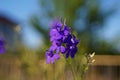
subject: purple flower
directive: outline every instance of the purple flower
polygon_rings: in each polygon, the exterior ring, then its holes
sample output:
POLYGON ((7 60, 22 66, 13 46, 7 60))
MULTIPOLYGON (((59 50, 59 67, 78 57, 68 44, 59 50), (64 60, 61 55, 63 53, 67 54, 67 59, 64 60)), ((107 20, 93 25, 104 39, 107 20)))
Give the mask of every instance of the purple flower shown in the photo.
POLYGON ((6 52, 4 39, 1 37, 0 38, 0 54, 2 54, 6 52))
POLYGON ((56 19, 54 19, 51 24, 50 27, 51 25, 51 29, 57 29, 59 32, 62 28, 62 24, 63 26, 62 22, 56 19))
POLYGON ((66 24, 64 27, 64 35, 66 36, 70 34, 71 32, 68 26, 66 24))
POLYGON ((55 29, 51 29, 50 32, 50 41, 52 41, 57 40, 62 38, 62 35, 58 32, 59 31, 55 29))
POLYGON ((66 51, 65 49, 66 53, 66 57, 67 59, 70 55, 72 59, 73 57, 74 59, 74 57, 77 51, 78 50, 77 45, 79 42, 79 40, 76 40, 75 36, 74 35, 72 36, 73 35, 68 35, 68 36, 65 40, 64 42, 66 43, 66 51))
POLYGON ((2 54, 6 52, 6 51, 5 47, 0 47, 0 54, 2 54))
POLYGON ((46 63, 50 64, 48 63, 54 63, 56 61, 54 60, 58 60, 60 58, 59 54, 54 54, 53 51, 48 51, 47 49, 46 54, 46 63))
POLYGON ((62 44, 60 42, 56 41, 55 40, 50 48, 50 51, 56 51, 56 53, 60 53, 58 52, 64 53, 65 51, 64 45, 63 47, 62 44))
POLYGON ((50 31, 49 36, 50 34, 50 40, 52 43, 52 44, 49 50, 46 51, 46 63, 53 63, 60 58, 59 54, 62 53, 66 55, 66 57, 67 59, 70 55, 72 59, 73 57, 74 59, 75 53, 76 55, 78 48, 77 50, 77 45, 79 42, 79 40, 76 40, 75 36, 72 34, 70 29, 66 24, 64 20, 64 26, 61 21, 57 20, 54 20, 51 25, 50 31))

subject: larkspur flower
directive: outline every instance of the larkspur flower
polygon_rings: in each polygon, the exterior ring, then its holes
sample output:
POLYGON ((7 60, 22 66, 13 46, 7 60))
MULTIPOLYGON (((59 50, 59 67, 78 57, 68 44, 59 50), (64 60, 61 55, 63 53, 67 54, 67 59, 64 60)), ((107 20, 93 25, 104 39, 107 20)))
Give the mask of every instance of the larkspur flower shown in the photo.
POLYGON ((51 24, 50 27, 52 29, 57 29, 59 32, 62 28, 62 24, 63 26, 62 22, 56 19, 54 19, 51 24))
POLYGON ((79 40, 76 40, 75 36, 73 35, 74 36, 70 35, 66 38, 65 44, 66 42, 66 57, 67 59, 70 55, 72 59, 73 58, 74 58, 75 55, 77 51, 78 50, 77 45, 79 42, 79 40))
POLYGON ((51 47, 50 46, 50 51, 55 51, 56 49, 56 53, 62 52, 63 54, 65 51, 64 45, 63 47, 61 43, 62 42, 54 41, 51 47))
POLYGON ((2 54, 6 52, 5 45, 5 43, 3 37, 0 37, 0 54, 2 54))
POLYGON ((58 60, 60 58, 59 54, 54 54, 53 51, 48 51, 47 49, 46 54, 46 63, 50 64, 48 63, 54 63, 56 61, 54 60, 58 60))
POLYGON ((62 35, 55 29, 51 29, 50 34, 50 41, 52 41, 57 40, 62 38, 62 35))
POLYGON ((72 34, 70 28, 66 25, 66 21, 64 21, 64 26, 61 21, 57 20, 54 20, 51 25, 50 31, 49 36, 50 34, 50 40, 52 43, 52 44, 49 50, 46 51, 46 63, 53 63, 60 58, 59 54, 61 53, 66 55, 66 57, 67 59, 70 55, 73 59, 77 51, 77 45, 79 42, 79 40, 76 40, 75 36, 72 34))

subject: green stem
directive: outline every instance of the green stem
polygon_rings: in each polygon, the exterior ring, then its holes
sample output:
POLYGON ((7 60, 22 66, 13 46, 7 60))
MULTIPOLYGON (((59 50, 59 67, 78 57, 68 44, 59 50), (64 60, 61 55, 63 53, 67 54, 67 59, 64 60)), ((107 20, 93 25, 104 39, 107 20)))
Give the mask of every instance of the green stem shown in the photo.
POLYGON ((72 64, 69 65, 71 65, 71 69, 73 76, 74 80, 78 80, 77 79, 74 67, 73 68, 72 64))
POLYGON ((53 64, 53 72, 54 76, 53 74, 54 78, 53 76, 54 79, 52 80, 56 80, 56 76, 55 69, 55 64, 53 64))
POLYGON ((87 65, 84 65, 82 69, 81 78, 83 79, 86 71, 88 70, 89 66, 89 64, 85 64, 87 65))

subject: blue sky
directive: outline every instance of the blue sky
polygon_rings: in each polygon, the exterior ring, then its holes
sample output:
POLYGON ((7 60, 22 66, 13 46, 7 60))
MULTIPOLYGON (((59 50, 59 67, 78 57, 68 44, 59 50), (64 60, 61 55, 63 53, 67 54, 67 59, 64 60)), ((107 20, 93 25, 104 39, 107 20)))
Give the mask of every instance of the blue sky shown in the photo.
MULTIPOLYGON (((119 35, 120 29, 120 0, 108 0, 110 1, 105 0, 101 0, 101 10, 106 11, 113 9, 117 10, 111 15, 111 16, 106 19, 105 23, 104 27, 105 26, 103 30, 101 30, 101 38, 103 35, 103 38, 111 42, 112 40, 113 42, 114 38, 118 38, 119 37, 120 39, 119 35)), ((120 43, 120 40, 119 41, 120 43)))
POLYGON ((41 39, 39 34, 38 36, 36 32, 32 27, 29 27, 31 26, 27 23, 29 23, 29 19, 31 15, 39 12, 40 10, 38 2, 38 0, 0 0, 0 12, 8 13, 6 14, 14 17, 16 17, 12 19, 17 19, 20 24, 22 27, 22 31, 24 35, 23 38, 24 43, 28 46, 31 46, 33 48, 36 46, 40 46, 39 45, 41 41, 39 40, 41 39), (35 43, 35 46, 34 45, 35 43))
POLYGON ((31 14, 38 11, 39 9, 38 0, 0 0, 0 11, 3 11, 8 12, 13 15, 19 19, 23 20, 27 20, 30 15, 31 14))
MULTIPOLYGON (((38 0, 0 0, 0 11, 5 12, 8 14, 10 14, 14 16, 15 18, 19 20, 21 25, 24 28, 22 29, 24 33, 23 40, 27 45, 27 46, 31 46, 34 47, 33 44, 36 46, 38 46, 41 42, 42 39, 41 38, 33 28, 28 25, 29 21, 28 21, 30 16, 33 14, 41 12, 40 11, 40 7, 38 3, 38 0)), ((107 26, 105 28, 100 31, 99 31, 101 38, 103 38, 109 41, 110 43, 115 38, 119 36, 120 26, 120 1, 118 0, 108 0, 110 1, 104 0, 100 0, 101 4, 101 10, 106 11, 112 9, 112 7, 116 8, 116 12, 110 17, 107 19, 106 20, 105 25, 103 26, 107 26)))

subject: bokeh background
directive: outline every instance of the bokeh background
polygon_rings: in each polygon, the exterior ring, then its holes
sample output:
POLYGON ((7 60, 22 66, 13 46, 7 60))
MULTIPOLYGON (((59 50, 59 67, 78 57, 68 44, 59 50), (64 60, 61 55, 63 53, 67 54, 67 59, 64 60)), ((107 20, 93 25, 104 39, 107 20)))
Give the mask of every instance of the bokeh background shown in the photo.
MULTIPOLYGON (((79 65, 80 63, 81 58, 81 54, 96 52, 96 55, 110 55, 115 56, 115 55, 119 56, 120 54, 120 26, 119 28, 120 22, 120 1, 118 0, 108 0, 110 1, 104 0, 10 0, 0 0, 0 36, 4 37, 5 41, 6 53, 2 54, 0 54, 0 80, 65 80, 65 75, 67 80, 73 80, 72 76, 71 78, 67 77, 71 75, 71 71, 69 69, 63 57, 62 58, 61 60, 57 61, 55 65, 47 65, 45 62, 45 53, 46 49, 48 49, 51 44, 49 40, 49 25, 53 18, 58 17, 56 18, 62 17, 63 19, 66 18, 67 25, 70 26, 73 31, 81 41, 79 46, 79 51, 76 57, 74 65, 79 65)), ((119 74, 120 76, 120 66, 118 66, 120 62, 119 59, 115 61, 118 61, 117 67, 113 67, 111 68, 116 70, 116 73, 113 74, 118 74, 116 79, 111 78, 111 79, 112 80, 118 80, 120 79, 119 74)), ((105 65, 102 69, 107 69, 105 65)), ((110 80, 108 77, 104 80, 110 80)), ((108 62, 109 64, 110 60, 108 57, 108 62)), ((103 80, 105 79, 101 79, 99 80, 103 80)), ((89 73, 86 74, 90 74, 90 71, 89 73)), ((102 56, 101 59, 102 61, 102 56)), ((109 71, 112 69, 108 70, 109 71)), ((111 74, 112 76, 112 71, 111 74)))

